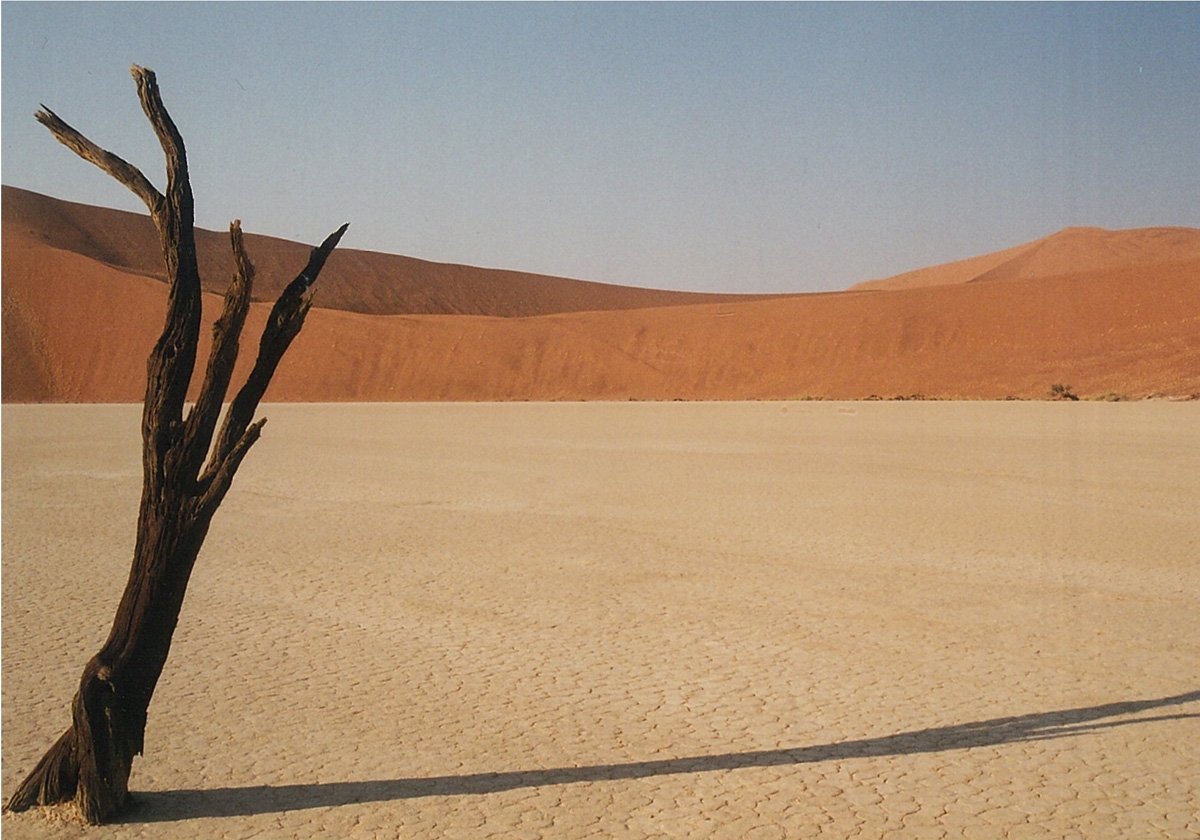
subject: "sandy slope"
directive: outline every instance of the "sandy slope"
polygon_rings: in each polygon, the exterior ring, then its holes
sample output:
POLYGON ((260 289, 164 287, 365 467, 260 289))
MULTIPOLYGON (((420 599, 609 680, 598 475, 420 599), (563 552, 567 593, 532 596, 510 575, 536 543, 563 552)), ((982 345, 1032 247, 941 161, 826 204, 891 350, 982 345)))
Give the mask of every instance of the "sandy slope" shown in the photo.
POLYGON ((862 282, 852 286, 851 290, 893 290, 945 285, 969 282, 990 270, 1005 264, 1029 250, 1038 246, 1042 239, 1000 251, 980 256, 907 272, 887 278, 862 282))
POLYGON ((326 376, 357 384, 362 390, 338 392, 349 399, 722 399, 819 397, 850 398, 920 394, 943 397, 1044 397, 1054 382, 1071 383, 1081 395, 1200 392, 1200 298, 1196 278, 1200 265, 1185 265, 1156 274, 1154 297, 1147 299, 1136 275, 1124 273, 906 292, 817 295, 734 306, 677 307, 621 313, 579 313, 527 320, 408 318, 369 320, 333 314, 315 320, 278 381, 281 392, 302 400, 320 401, 332 386, 326 376))
MULTIPOLYGON (((614 310, 735 299, 750 299, 755 296, 699 294, 634 288, 511 271, 430 262, 409 257, 348 249, 337 249, 322 273, 321 306, 368 314, 467 314, 515 317, 585 310, 614 310)), ((26 234, 29 240, 80 255, 127 272, 161 279, 165 277, 156 233, 148 216, 58 200, 25 190, 3 186, 3 233, 26 234)), ((312 245, 247 233, 246 246, 257 269, 254 299, 273 301, 306 262, 312 245)), ((197 247, 202 278, 206 289, 222 295, 233 268, 227 232, 197 231, 197 247)), ((27 248, 28 240, 18 239, 27 248)))
POLYGON ((1005 279, 1031 279, 1070 275, 1105 273, 1116 270, 1130 270, 1148 275, 1157 266, 1200 260, 1200 231, 1190 228, 1159 227, 1133 230, 1111 231, 1098 228, 1069 228, 1040 240, 990 254, 905 273, 889 278, 856 284, 851 290, 883 289, 891 290, 1005 279))
MULTIPOLYGON (((87 832, 91 838, 776 837, 1195 838, 1200 787, 1200 521, 1200 404, 1061 404, 1017 403, 432 404, 268 407, 265 435, 247 459, 201 555, 131 783, 142 803, 125 824, 87 832)), ((138 406, 4 406, 3 794, 62 730, 82 663, 101 643, 128 569, 139 488, 138 406)), ((80 831, 33 815, 4 816, 5 838, 75 838, 80 831)))
MULTIPOLYGON (((1129 231, 1071 229, 1019 248, 909 275, 877 288, 761 299, 684 295, 425 263, 406 275, 399 267, 420 261, 360 252, 336 254, 322 280, 316 308, 268 394, 276 401, 851 398, 911 396, 964 398, 1045 397, 1053 384, 1071 385, 1080 396, 1200 394, 1200 231, 1175 227, 1129 231)), ((137 238, 121 239, 145 218, 54 201, 5 188, 3 257, 4 401, 128 401, 142 398, 145 358, 159 330, 166 289, 145 274, 151 261, 137 238)), ((305 260, 304 246, 276 241, 259 265, 265 288, 280 287, 305 260)), ((263 303, 251 317, 250 336, 265 317, 263 303)))

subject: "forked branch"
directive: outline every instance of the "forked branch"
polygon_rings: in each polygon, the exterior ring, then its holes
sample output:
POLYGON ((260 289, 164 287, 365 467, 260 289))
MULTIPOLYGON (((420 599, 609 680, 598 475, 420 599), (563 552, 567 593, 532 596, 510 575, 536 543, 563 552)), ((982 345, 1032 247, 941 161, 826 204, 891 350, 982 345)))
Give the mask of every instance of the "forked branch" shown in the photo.
POLYGON ((301 328, 312 302, 311 289, 321 269, 347 229, 349 224, 344 224, 326 238, 322 244, 312 250, 308 264, 285 289, 275 303, 263 333, 255 365, 247 380, 232 402, 217 440, 212 461, 206 473, 206 477, 215 474, 221 463, 237 444, 245 432, 269 384, 282 357, 301 328))
POLYGON ((184 437, 184 446, 188 463, 185 470, 189 475, 197 475, 207 455, 208 450, 239 353, 240 337, 250 307, 254 270, 245 250, 240 221, 235 220, 230 227, 230 236, 235 265, 234 275, 226 291, 223 312, 213 326, 213 341, 205 377, 195 404, 187 419, 184 437))

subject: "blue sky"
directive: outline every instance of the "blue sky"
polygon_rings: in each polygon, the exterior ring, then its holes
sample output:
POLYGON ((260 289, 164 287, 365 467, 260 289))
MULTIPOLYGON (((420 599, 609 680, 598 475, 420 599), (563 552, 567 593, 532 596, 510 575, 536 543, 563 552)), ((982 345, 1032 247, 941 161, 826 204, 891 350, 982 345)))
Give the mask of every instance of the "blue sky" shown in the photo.
POLYGON ((77 201, 141 211, 132 194, 54 142, 31 116, 42 102, 95 141, 132 161, 161 185, 161 154, 137 102, 128 67, 135 62, 156 70, 166 103, 187 141, 199 225, 222 230, 236 216, 251 231, 316 242, 343 221, 352 222, 344 246, 624 284, 705 291, 786 292, 840 289, 859 281, 1005 248, 1078 224, 1117 228, 1200 223, 1200 4, 836 4, 493 4, 2 3, 2 182, 77 201))

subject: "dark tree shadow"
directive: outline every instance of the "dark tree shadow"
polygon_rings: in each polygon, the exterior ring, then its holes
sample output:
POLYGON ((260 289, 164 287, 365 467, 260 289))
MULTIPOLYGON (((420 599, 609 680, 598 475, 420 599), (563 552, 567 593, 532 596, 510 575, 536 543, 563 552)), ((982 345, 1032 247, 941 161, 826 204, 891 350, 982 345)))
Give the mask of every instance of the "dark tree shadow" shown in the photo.
POLYGON ((791 765, 882 756, 901 756, 1077 736, 1109 728, 1159 721, 1198 718, 1200 713, 1186 713, 1130 718, 1125 716, 1200 701, 1200 690, 1168 697, 1024 715, 899 733, 892 735, 786 749, 763 750, 613 764, 450 776, 138 793, 124 823, 149 823, 203 818, 249 816, 288 811, 435 796, 480 795, 518 789, 588 782, 638 779, 669 775, 791 765))

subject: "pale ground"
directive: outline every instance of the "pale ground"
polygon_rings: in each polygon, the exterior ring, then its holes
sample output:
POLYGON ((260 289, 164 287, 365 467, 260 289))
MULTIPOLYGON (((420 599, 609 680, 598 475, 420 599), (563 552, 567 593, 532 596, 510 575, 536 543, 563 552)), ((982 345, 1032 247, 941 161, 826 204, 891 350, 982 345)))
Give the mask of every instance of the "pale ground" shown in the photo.
MULTIPOLYGON (((576 404, 268 406, 266 432, 245 463, 202 551, 131 784, 140 802, 125 823, 88 831, 34 814, 4 816, 4 838, 380 837, 855 837, 1198 837, 1200 829, 1200 404, 935 403, 576 404)), ((68 722, 68 705, 84 661, 101 645, 127 573, 139 487, 138 407, 3 407, 3 791, 6 796, 68 722)))

